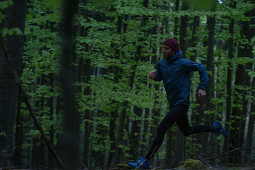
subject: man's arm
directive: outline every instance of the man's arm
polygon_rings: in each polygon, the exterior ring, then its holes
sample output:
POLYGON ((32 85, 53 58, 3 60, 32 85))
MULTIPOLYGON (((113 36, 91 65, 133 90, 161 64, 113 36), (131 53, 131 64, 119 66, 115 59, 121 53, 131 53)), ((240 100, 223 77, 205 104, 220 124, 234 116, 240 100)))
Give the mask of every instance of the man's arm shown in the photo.
POLYGON ((206 70, 205 66, 203 64, 197 63, 187 59, 184 59, 183 66, 184 70, 191 72, 192 71, 199 71, 200 76, 200 80, 199 89, 205 90, 208 86, 208 82, 209 80, 206 70))

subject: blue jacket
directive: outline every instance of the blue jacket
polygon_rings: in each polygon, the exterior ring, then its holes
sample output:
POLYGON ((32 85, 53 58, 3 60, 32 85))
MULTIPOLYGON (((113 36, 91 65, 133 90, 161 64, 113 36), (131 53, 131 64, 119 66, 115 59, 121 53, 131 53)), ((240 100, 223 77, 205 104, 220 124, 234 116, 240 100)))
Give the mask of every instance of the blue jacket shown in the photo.
POLYGON ((202 64, 191 61, 182 57, 182 52, 180 49, 176 54, 176 55, 167 60, 162 58, 159 62, 158 61, 155 81, 159 81, 163 80, 164 86, 166 91, 167 97, 170 107, 171 107, 178 104, 190 105, 189 99, 190 93, 190 72, 193 71, 199 71, 200 77, 200 81, 199 88, 202 89, 206 89, 208 86, 208 81, 209 79, 206 70, 205 66, 202 64))

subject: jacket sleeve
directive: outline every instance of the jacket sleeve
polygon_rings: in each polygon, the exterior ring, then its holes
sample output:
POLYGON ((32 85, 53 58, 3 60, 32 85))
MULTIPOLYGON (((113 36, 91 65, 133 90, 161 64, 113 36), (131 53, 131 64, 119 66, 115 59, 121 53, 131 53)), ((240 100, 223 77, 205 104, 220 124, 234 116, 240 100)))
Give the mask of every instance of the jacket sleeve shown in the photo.
POLYGON ((157 81, 161 81, 162 79, 160 68, 159 63, 158 63, 156 67, 155 78, 154 80, 157 81))
POLYGON ((184 69, 189 72, 194 71, 199 71, 200 78, 200 82, 199 87, 200 89, 204 89, 204 90, 208 87, 208 83, 209 79, 208 75, 206 71, 206 67, 203 64, 197 63, 193 61, 186 59, 184 61, 184 69))

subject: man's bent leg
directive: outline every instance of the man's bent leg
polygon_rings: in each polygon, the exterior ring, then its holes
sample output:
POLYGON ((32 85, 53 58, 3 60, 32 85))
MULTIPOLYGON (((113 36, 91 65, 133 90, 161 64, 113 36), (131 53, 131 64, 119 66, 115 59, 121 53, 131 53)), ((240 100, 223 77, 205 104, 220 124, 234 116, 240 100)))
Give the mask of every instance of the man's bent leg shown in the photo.
POLYGON ((216 131, 215 127, 207 125, 199 125, 201 124, 197 125, 191 126, 190 127, 187 115, 187 113, 186 113, 182 115, 179 120, 176 121, 178 122, 176 122, 178 126, 184 135, 185 136, 186 136, 197 133, 204 132, 214 132, 216 131))
POLYGON ((173 107, 170 111, 165 117, 160 124, 157 129, 157 134, 156 138, 149 151, 146 155, 145 158, 148 160, 150 160, 154 155, 159 148, 163 142, 165 134, 169 127, 175 122, 179 119, 180 119, 180 116, 184 114, 186 112, 186 108, 182 107, 185 105, 175 105, 177 106, 173 106, 173 107))

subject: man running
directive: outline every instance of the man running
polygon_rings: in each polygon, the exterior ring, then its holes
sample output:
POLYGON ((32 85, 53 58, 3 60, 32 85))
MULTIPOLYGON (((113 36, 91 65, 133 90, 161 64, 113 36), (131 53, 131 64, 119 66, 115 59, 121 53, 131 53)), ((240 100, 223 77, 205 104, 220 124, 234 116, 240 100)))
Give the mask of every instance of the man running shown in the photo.
POLYGON ((157 65, 157 72, 149 72, 149 78, 156 81, 163 81, 167 96, 168 102, 169 102, 170 110, 163 120, 161 122, 157 128, 157 135, 149 151, 144 158, 142 156, 136 163, 128 162, 129 165, 135 168, 142 168, 146 169, 150 167, 150 160, 154 155, 157 151, 163 142, 166 132, 175 122, 185 136, 197 133, 204 132, 213 132, 217 134, 223 134, 226 138, 228 134, 226 131, 218 121, 214 122, 212 126, 206 125, 200 125, 190 126, 189 121, 187 116, 187 112, 190 104, 189 100, 190 92, 190 72, 195 71, 199 71, 200 77, 200 82, 198 92, 198 97, 199 99, 203 98, 206 94, 205 90, 208 86, 208 77, 205 66, 182 57, 182 52, 179 48, 178 40, 172 38, 166 39, 163 43, 163 54, 164 58, 159 61, 157 65))

